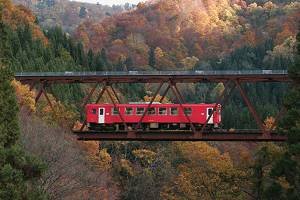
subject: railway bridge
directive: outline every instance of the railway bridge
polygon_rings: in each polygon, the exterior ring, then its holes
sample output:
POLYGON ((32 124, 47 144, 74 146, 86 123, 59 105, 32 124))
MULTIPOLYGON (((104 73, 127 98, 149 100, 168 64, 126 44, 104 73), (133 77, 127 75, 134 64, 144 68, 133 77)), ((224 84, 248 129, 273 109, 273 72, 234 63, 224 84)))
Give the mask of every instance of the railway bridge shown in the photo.
MULTIPOLYGON (((107 131, 95 132, 97 131, 85 131, 86 122, 84 122, 80 130, 72 130, 77 135, 79 140, 133 140, 142 141, 146 140, 169 141, 265 141, 284 141, 287 139, 285 135, 280 135, 273 130, 280 118, 285 112, 284 108, 280 109, 271 128, 266 129, 262 120, 259 116, 243 87, 244 83, 274 82, 287 83, 291 81, 286 70, 264 70, 206 71, 130 71, 114 72, 110 71, 92 72, 24 72, 15 74, 15 79, 24 84, 29 84, 31 89, 35 88, 39 89, 35 100, 36 104, 43 93, 47 101, 51 108, 53 108, 46 91, 54 84, 94 84, 89 92, 84 98, 81 105, 83 109, 90 100, 93 94, 99 89, 97 99, 94 103, 98 103, 105 92, 107 93, 114 106, 122 103, 113 86, 119 83, 142 83, 159 84, 151 100, 148 105, 149 109, 158 93, 162 95, 161 102, 170 90, 182 108, 185 101, 178 87, 179 83, 223 83, 225 87, 223 91, 215 100, 215 104, 214 111, 217 107, 217 103, 226 106, 226 102, 236 89, 245 103, 257 125, 258 129, 254 130, 227 130, 223 129, 208 131, 205 128, 213 112, 211 113, 201 130, 196 130, 191 122, 191 130, 179 131, 156 130, 142 131, 137 129, 111 132, 107 131), (164 89, 161 94, 162 87, 164 89)), ((140 121, 141 122, 144 116, 142 115, 140 121)), ((186 115, 187 120, 190 121, 188 116, 186 115)))

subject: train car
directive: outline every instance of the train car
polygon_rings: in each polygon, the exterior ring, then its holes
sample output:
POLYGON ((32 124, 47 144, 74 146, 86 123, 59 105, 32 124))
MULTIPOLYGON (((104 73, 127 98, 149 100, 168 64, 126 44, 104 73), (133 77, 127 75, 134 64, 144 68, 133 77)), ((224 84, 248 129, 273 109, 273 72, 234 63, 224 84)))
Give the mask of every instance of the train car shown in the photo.
MULTIPOLYGON (((152 129, 173 130, 179 130, 181 129, 186 130, 191 129, 189 119, 194 125, 196 129, 200 129, 213 111, 215 104, 183 104, 182 108, 179 104, 167 104, 153 103, 148 109, 145 115, 144 114, 149 104, 150 103, 132 103, 128 104, 116 104, 115 108, 113 104, 87 104, 85 112, 86 112, 86 119, 89 130, 125 130, 124 121, 129 129, 135 129, 137 126, 142 116, 144 116, 138 129, 148 130, 152 129)), ((219 104, 207 124, 207 128, 219 128, 221 121, 221 105, 219 104)))

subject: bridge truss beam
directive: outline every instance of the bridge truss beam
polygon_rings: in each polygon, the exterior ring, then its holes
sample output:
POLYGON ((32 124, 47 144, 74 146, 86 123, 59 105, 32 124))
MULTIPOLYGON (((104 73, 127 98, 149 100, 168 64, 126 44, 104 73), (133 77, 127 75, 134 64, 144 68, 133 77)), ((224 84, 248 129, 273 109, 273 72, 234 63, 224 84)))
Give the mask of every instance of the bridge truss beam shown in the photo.
POLYGON ((123 73, 118 74, 106 72, 98 74, 96 73, 79 73, 73 72, 54 74, 49 73, 43 74, 17 74, 15 78, 25 84, 29 84, 32 90, 37 84, 39 87, 35 101, 36 99, 36 104, 43 93, 51 109, 55 112, 52 104, 47 94, 46 88, 51 88, 51 84, 67 84, 78 83, 89 84, 93 83, 95 84, 84 98, 81 104, 83 113, 84 108, 90 100, 100 84, 103 85, 95 102, 98 103, 106 92, 115 108, 117 107, 115 100, 120 104, 121 102, 112 84, 123 83, 158 83, 159 85, 148 106, 149 108, 159 93, 163 85, 168 84, 159 102, 162 102, 166 95, 171 89, 182 110, 182 106, 185 102, 183 97, 177 86, 178 83, 223 83, 225 87, 222 93, 216 99, 216 103, 213 109, 215 111, 218 104, 222 104, 223 109, 226 105, 226 102, 231 95, 234 89, 237 88, 259 129, 257 130, 240 130, 236 131, 222 130, 210 132, 206 132, 206 126, 213 113, 211 113, 200 131, 196 130, 187 114, 184 115, 190 123, 191 131, 140 131, 139 128, 142 122, 146 112, 142 115, 136 128, 132 130, 128 128, 121 113, 118 113, 121 120, 125 127, 125 131, 103 132, 85 131, 86 121, 84 121, 80 129, 73 131, 80 140, 163 140, 186 141, 282 141, 286 140, 286 136, 280 136, 272 131, 278 121, 284 112, 284 108, 278 113, 275 122, 269 130, 265 129, 265 125, 258 115, 242 86, 242 83, 271 82, 290 82, 286 71, 275 72, 267 70, 260 73, 256 72, 247 74, 239 71, 233 71, 231 74, 227 72, 223 74, 218 72, 210 73, 205 72, 191 74, 186 72, 174 73, 159 72, 156 74, 123 73))

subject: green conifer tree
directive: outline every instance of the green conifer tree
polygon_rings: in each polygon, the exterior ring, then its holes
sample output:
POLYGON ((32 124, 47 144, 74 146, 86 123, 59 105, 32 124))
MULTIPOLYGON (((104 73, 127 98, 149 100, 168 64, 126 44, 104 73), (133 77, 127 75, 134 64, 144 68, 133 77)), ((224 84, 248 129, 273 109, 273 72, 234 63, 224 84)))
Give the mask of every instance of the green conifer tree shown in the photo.
POLYGON ((297 38, 297 48, 298 52, 296 58, 296 63, 288 68, 289 76, 293 80, 290 90, 288 94, 284 100, 284 105, 287 110, 287 112, 280 124, 279 131, 288 136, 287 149, 283 156, 274 164, 270 173, 272 180, 271 184, 266 189, 264 195, 265 199, 288 199, 293 200, 300 199, 300 82, 300 33, 298 33, 297 38), (283 185, 282 182, 286 182, 283 185))
POLYGON ((150 65, 153 69, 154 68, 156 63, 154 49, 152 46, 149 51, 149 57, 148 61, 149 67, 150 65))
POLYGON ((44 169, 44 165, 37 159, 27 155, 22 149, 18 142, 20 133, 17 116, 18 110, 15 93, 11 83, 13 76, 13 74, 7 66, 10 66, 9 58, 10 58, 9 28, 1 22, 1 6, 0 8, 0 199, 14 200, 17 199, 43 199, 45 196, 36 189, 32 184, 32 182, 35 178, 40 177, 44 169))
POLYGON ((20 133, 17 116, 18 110, 15 93, 11 85, 12 75, 11 71, 2 65, 0 63, 0 199, 42 199, 45 197, 33 187, 29 185, 31 180, 40 176, 44 169, 44 165, 38 160, 25 154, 18 143, 20 133))

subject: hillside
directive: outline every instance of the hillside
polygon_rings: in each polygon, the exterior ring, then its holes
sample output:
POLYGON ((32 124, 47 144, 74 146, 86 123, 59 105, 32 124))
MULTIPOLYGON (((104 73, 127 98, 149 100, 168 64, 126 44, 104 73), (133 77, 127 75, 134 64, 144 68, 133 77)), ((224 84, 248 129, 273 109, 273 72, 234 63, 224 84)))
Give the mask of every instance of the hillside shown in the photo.
MULTIPOLYGON (((86 150, 85 144, 78 142, 71 132, 65 130, 65 129, 48 124, 34 115, 29 116, 27 112, 23 110, 20 114, 21 134, 21 142, 25 150, 40 159, 47 164, 47 170, 38 181, 39 187, 44 193, 48 195, 49 199, 79 199, 100 199, 117 199, 119 191, 109 172, 99 165, 100 164, 91 158, 97 156, 86 150)), ((91 149, 91 143, 88 144, 91 149)))
POLYGON ((85 48, 97 52, 104 48, 111 62, 116 64, 121 62, 129 68, 135 66, 139 66, 139 69, 159 70, 180 69, 190 69, 196 66, 203 68, 205 67, 205 62, 211 59, 217 59, 221 60, 233 52, 246 46, 250 48, 255 46, 262 45, 267 42, 272 46, 280 45, 290 36, 295 38, 297 27, 297 20, 300 16, 300 3, 296 1, 279 1, 282 3, 272 3, 271 1, 263 3, 252 3, 241 0, 180 0, 176 1, 170 0, 163 0, 152 3, 139 4, 136 10, 129 12, 118 14, 108 18, 101 22, 94 23, 87 21, 80 25, 76 31, 75 37, 83 42, 85 48))
POLYGON ((98 5, 86 3, 74 2, 67 0, 44 0, 40 1, 34 0, 13 0, 14 3, 23 5, 31 10, 36 15, 40 25, 44 27, 48 27, 59 26, 65 31, 70 33, 81 23, 86 20, 93 21, 100 21, 106 17, 107 17, 131 8, 131 5, 127 5, 126 8, 119 6, 114 6, 112 7, 104 5, 98 5))
MULTIPOLYGON (((2 129, 6 128, 14 132, 17 138, 18 150, 5 147, 3 152, 3 145, 0 146, 1 155, 5 155, 10 161, 6 163, 6 158, 1 157, 0 168, 0 199, 56 199, 60 198, 67 199, 99 199, 99 195, 105 199, 116 199, 118 195, 118 189, 110 173, 101 162, 97 155, 98 144, 88 143, 79 143, 76 139, 70 132, 68 128, 74 121, 77 112, 70 106, 61 102, 56 102, 54 97, 49 94, 56 111, 59 115, 51 111, 50 107, 45 104, 45 99, 41 99, 40 103, 37 107, 34 102, 36 91, 29 91, 29 87, 14 81, 5 80, 9 85, 5 87, 1 86, 1 96, 9 86, 14 88, 16 93, 10 92, 13 98, 18 100, 20 111, 19 115, 13 116, 20 119, 14 126, 10 127, 3 123, 0 124, 2 141, 5 141, 5 132, 10 133, 7 137, 13 139, 13 134, 2 129), (4 176, 5 171, 5 167, 9 162, 14 163, 17 169, 24 168, 24 188, 28 190, 26 191, 20 185, 22 176, 13 173, 21 173, 17 171, 4 176), (16 157, 13 157, 12 151, 16 151, 16 157), (19 194, 22 198, 16 198, 19 194), (20 138, 18 132, 20 128, 20 138), (24 148, 24 153, 20 150, 24 148), (33 164, 32 168, 29 164, 33 164)), ((62 60, 66 61, 66 65, 75 65, 75 62, 67 52, 55 54, 51 46, 55 44, 49 35, 45 35, 39 25, 36 24, 35 16, 24 6, 15 6, 10 1, 0 0, 0 65, 1 73, 7 68, 7 71, 30 70, 37 70, 36 66, 40 66, 40 70, 46 70, 45 65, 41 63, 51 60, 57 60, 51 63, 49 70, 56 68, 62 67, 62 60)), ((1 104, 1 119, 10 121, 9 117, 4 115, 3 109, 14 103, 11 99, 7 98, 7 93, 5 97, 2 97, 4 104, 1 104)), ((66 87, 54 89, 66 94, 66 92, 73 96, 72 92, 67 90, 74 88, 73 86, 68 89, 66 87)), ((16 105, 13 110, 8 111, 10 116, 19 110, 16 105)), ((5 74, 1 74, 1 83, 3 84, 5 74)), ((70 96, 67 95, 66 97, 70 102, 70 96)), ((69 43, 74 44, 70 40, 69 43)))
MULTIPOLYGON (((17 141, 21 149, 35 157, 25 157, 21 151, 0 144, 0 199, 7 194, 12 194, 12 185, 16 194, 23 197, 18 199, 108 199, 148 200, 159 199, 212 199, 216 200, 251 199, 299 199, 299 146, 286 145, 228 142, 111 142, 107 141, 95 142, 78 142, 70 132, 70 128, 75 121, 76 128, 84 118, 78 105, 94 85, 58 85, 46 88, 53 109, 47 103, 43 95, 36 106, 35 99, 39 87, 32 90, 16 81, 11 81, 13 72, 34 71, 166 70, 221 69, 285 69, 291 66, 294 79, 299 79, 296 49, 296 43, 300 53, 299 36, 295 37, 297 21, 299 17, 299 2, 279 0, 272 3, 261 0, 257 1, 227 0, 175 0, 151 1, 127 12, 117 14, 96 22, 85 20, 76 30, 73 37, 59 27, 43 29, 36 18, 27 7, 14 5, 8 0, 0 0, 0 68, 1 74, 0 89, 0 130, 0 143, 10 140, 17 141), (15 173, 9 173, 8 163, 21 172, 18 176, 25 179, 21 184, 29 190, 17 188, 15 173), (19 121, 21 137, 15 137, 19 131, 17 125, 19 121), (18 100, 20 111, 19 116, 15 100, 18 100), (38 198, 34 192, 36 188, 40 192, 38 198)), ((287 86, 279 83, 242 84, 242 86, 261 118, 266 121, 266 125, 272 125, 282 103, 287 86)), ((222 108, 223 129, 254 129, 256 125, 239 94, 234 93, 222 108)), ((187 102, 204 103, 214 103, 216 98, 224 88, 223 83, 215 84, 206 83, 184 84, 178 83, 179 88, 187 102)), ((113 85, 123 102, 138 101, 149 101, 156 84, 120 84, 113 85)), ((286 100, 290 116, 285 119, 285 128, 299 134, 299 87, 295 84, 290 96, 286 100)), ((168 93, 166 100, 175 102, 174 96, 168 93)), ((99 94, 98 90, 91 99, 93 103, 99 94)), ((101 102, 109 103, 109 98, 105 96, 101 102)), ((297 144, 297 140, 290 140, 291 145, 297 144)), ((53 18, 53 24, 60 18, 53 18)), ((34 3, 38 1, 25 1, 34 3)))

